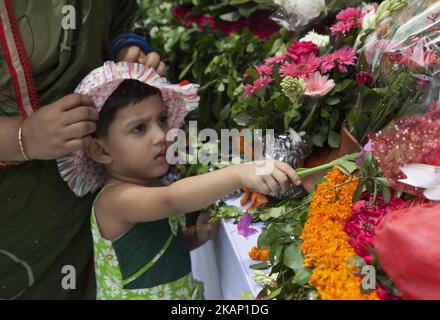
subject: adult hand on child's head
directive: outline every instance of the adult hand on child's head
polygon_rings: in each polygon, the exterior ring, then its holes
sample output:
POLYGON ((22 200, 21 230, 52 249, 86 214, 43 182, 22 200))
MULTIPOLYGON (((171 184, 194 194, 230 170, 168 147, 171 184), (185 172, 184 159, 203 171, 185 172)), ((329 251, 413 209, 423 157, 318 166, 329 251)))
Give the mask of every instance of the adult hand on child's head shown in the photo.
POLYGON ((43 107, 23 122, 23 140, 25 152, 30 159, 46 160, 55 159, 81 149, 91 139, 90 135, 96 131, 96 126, 95 122, 98 118, 99 114, 92 100, 87 96, 76 94, 70 94, 60 99, 49 105, 43 107))
POLYGON ((238 171, 242 184, 250 189, 254 189, 261 193, 267 194, 280 191, 287 192, 290 183, 294 183, 296 185, 301 185, 301 180, 296 172, 289 164, 276 160, 265 160, 267 161, 255 162, 251 162, 238 165, 238 171))
POLYGON ((153 52, 146 54, 137 46, 130 46, 122 49, 119 53, 117 57, 117 61, 123 61, 133 63, 139 63, 145 65, 145 66, 154 68, 160 76, 164 77, 166 73, 166 67, 165 63, 161 62, 159 53, 153 52))

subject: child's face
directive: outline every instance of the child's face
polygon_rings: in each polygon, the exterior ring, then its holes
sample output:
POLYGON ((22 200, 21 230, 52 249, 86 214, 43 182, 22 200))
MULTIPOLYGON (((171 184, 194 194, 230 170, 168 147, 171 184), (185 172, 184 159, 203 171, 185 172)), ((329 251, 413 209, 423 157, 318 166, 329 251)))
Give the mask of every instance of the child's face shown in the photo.
POLYGON ((112 173, 122 176, 133 182, 145 182, 145 180, 156 178, 163 175, 168 171, 169 165, 166 159, 166 150, 168 146, 166 139, 167 129, 167 109, 162 99, 159 95, 153 95, 136 104, 131 105, 119 111, 116 115, 114 120, 109 127, 107 136, 103 141, 105 149, 112 159, 112 163, 106 167, 112 173))

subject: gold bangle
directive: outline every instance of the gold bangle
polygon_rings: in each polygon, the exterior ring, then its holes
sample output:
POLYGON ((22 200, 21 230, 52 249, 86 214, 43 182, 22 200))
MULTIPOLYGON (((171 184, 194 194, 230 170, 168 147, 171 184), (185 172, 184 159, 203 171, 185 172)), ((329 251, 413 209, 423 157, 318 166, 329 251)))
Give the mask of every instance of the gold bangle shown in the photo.
POLYGON ((18 132, 18 140, 20 147, 23 158, 27 161, 29 161, 31 160, 26 154, 24 150, 23 137, 23 130, 22 125, 23 127, 23 120, 20 124, 20 126, 18 132))

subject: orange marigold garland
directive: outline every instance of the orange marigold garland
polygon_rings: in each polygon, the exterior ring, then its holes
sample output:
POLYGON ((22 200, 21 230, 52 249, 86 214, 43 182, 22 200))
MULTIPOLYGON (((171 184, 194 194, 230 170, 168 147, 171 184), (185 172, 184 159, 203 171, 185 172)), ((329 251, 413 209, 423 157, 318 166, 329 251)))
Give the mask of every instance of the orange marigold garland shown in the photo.
POLYGON ((256 246, 255 246, 250 250, 249 255, 249 256, 252 260, 261 261, 268 261, 269 259, 269 253, 270 253, 269 249, 260 249, 256 246))
POLYGON ((309 218, 305 224, 302 237, 303 242, 301 247, 304 257, 304 266, 314 268, 310 282, 316 289, 321 299, 325 300, 334 299, 344 299, 367 300, 378 299, 375 292, 363 294, 361 290, 361 279, 356 273, 360 271, 353 265, 349 263, 349 259, 357 254, 348 241, 348 237, 344 230, 344 222, 351 217, 352 209, 352 198, 357 187, 357 181, 350 182, 351 178, 341 172, 338 168, 334 167, 328 175, 327 180, 318 186, 311 203, 309 218))

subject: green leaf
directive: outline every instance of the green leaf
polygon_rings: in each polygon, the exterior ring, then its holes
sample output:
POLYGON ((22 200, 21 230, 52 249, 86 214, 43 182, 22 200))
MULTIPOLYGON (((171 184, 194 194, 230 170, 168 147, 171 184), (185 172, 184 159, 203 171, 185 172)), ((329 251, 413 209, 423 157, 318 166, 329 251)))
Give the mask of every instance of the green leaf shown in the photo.
MULTIPOLYGON (((272 245, 270 249, 270 260, 273 265, 277 265, 279 262, 283 252, 283 247, 281 244, 277 243, 276 245, 272 245)), ((276 239, 277 240, 280 238, 276 239)))
POLYGON ((224 92, 225 90, 225 86, 223 82, 222 82, 218 85, 217 90, 220 92, 224 92))
POLYGON ((388 204, 389 204, 391 200, 391 196, 390 189, 388 186, 384 185, 383 188, 383 195, 384 201, 388 204))
POLYGON ((331 96, 333 97, 328 97, 325 101, 328 105, 332 106, 336 105, 341 102, 341 99, 339 97, 331 96))
POLYGON ((339 111, 337 109, 333 109, 331 113, 329 121, 331 129, 332 128, 334 128, 337 123, 339 119, 339 111))
POLYGON ((387 178, 383 177, 380 177, 376 178, 379 182, 385 186, 388 186, 389 188, 390 184, 387 178))
POLYGON ((346 160, 339 160, 337 166, 346 173, 346 174, 351 175, 358 169, 358 166, 354 162, 346 160))
POLYGON ((360 197, 364 189, 365 185, 364 180, 361 180, 358 185, 356 190, 353 196, 353 202, 359 201, 360 199, 360 197))
POLYGON ((337 83, 337 84, 333 90, 334 93, 340 92, 344 90, 349 86, 354 83, 354 80, 349 79, 345 79, 337 83))
POLYGON ((258 71, 256 69, 252 68, 250 68, 249 70, 248 68, 247 76, 253 80, 251 81, 254 81, 258 79, 259 77, 258 71))
POLYGON ((259 248, 265 249, 270 247, 274 241, 276 241, 281 235, 279 231, 275 228, 272 226, 270 226, 262 232, 259 237, 257 243, 259 248))
POLYGON ((186 75, 191 68, 195 62, 194 60, 193 62, 192 62, 186 66, 184 70, 180 73, 179 78, 179 80, 182 80, 186 75))
POLYGON ((225 120, 229 118, 230 112, 231 111, 230 108, 230 104, 227 104, 221 111, 219 115, 219 119, 224 121, 225 120))
POLYGON ((324 146, 324 143, 326 139, 326 136, 320 133, 316 134, 312 137, 312 143, 317 146, 322 147, 324 146))
POLYGON ((278 218, 285 214, 286 212, 285 207, 276 207, 268 210, 264 213, 260 215, 260 219, 264 221, 266 221, 271 218, 278 218))
POLYGON ((297 270, 294 277, 292 281, 293 283, 302 286, 308 283, 312 274, 310 269, 308 268, 304 268, 297 270))
POLYGON ((279 50, 283 43, 283 40, 281 39, 276 39, 272 45, 272 47, 269 53, 268 52, 268 56, 272 56, 273 55, 279 50))
POLYGON ((265 261, 260 263, 254 264, 249 266, 249 268, 255 270, 259 270, 266 269, 270 267, 270 264, 267 262, 265 261))
POLYGON ((325 119, 328 119, 330 117, 330 113, 327 108, 323 108, 322 107, 320 116, 325 119))
POLYGON ((246 52, 249 53, 253 53, 255 51, 255 47, 253 43, 249 43, 246 48, 246 52))
POLYGON ((328 140, 329 145, 333 148, 338 148, 340 145, 340 134, 334 131, 330 131, 329 133, 328 140))
POLYGON ((284 265, 294 270, 298 270, 304 268, 303 261, 303 256, 299 245, 292 243, 285 248, 284 253, 284 265))
POLYGON ((233 22, 238 21, 241 17, 240 13, 236 11, 234 11, 229 13, 223 14, 219 16, 220 18, 221 19, 228 22, 233 22))
POLYGON ((267 300, 270 300, 276 298, 281 292, 283 288, 284 287, 280 287, 278 288, 271 292, 271 293, 267 298, 267 300))

